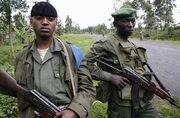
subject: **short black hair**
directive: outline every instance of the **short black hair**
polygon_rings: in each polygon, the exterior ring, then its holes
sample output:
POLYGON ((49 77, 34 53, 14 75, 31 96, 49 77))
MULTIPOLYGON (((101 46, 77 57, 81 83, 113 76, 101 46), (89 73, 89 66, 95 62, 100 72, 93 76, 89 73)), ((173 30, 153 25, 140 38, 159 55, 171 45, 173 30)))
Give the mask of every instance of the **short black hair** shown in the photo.
POLYGON ((55 8, 54 9, 54 5, 53 7, 49 2, 37 2, 32 8, 31 13, 31 17, 36 16, 44 16, 57 17, 57 12, 55 8))

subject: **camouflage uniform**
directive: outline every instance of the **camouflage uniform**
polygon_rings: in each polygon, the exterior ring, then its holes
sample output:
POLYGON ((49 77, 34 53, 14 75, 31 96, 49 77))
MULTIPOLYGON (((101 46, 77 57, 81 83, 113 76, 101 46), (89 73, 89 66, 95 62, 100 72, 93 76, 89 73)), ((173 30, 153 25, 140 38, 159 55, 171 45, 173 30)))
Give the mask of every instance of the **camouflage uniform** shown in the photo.
MULTIPOLYGON (((82 118, 90 117, 89 111, 90 107, 90 105, 95 96, 95 90, 92 83, 91 77, 88 70, 87 69, 86 65, 81 65, 79 70, 77 73, 77 68, 75 68, 75 61, 72 54, 71 50, 68 50, 69 55, 71 60, 74 80, 75 88, 77 94, 74 98, 72 91, 72 87, 70 83, 70 77, 69 72, 67 68, 66 61, 66 55, 63 48, 61 43, 56 39, 54 39, 45 56, 43 62, 41 59, 37 51, 36 44, 35 46, 35 41, 27 47, 23 49, 21 53, 17 56, 16 60, 15 71, 15 78, 19 84, 30 89, 36 89, 44 95, 55 104, 58 106, 63 105, 67 105, 69 109, 71 109, 74 111, 82 118)), ((36 108, 33 107, 28 103, 20 96, 18 96, 18 106, 20 110, 20 117, 25 118, 35 118, 34 111, 36 108)))
POLYGON ((120 74, 113 70, 102 64, 97 62, 98 67, 94 64, 95 60, 91 59, 96 55, 102 55, 100 56, 104 59, 103 61, 115 67, 129 67, 136 71, 138 73, 142 75, 146 76, 147 80, 151 82, 151 78, 147 73, 144 67, 143 67, 146 62, 147 58, 146 57, 145 49, 141 47, 137 47, 132 43, 128 41, 129 42, 124 42, 121 38, 116 35, 114 35, 105 40, 101 40, 95 43, 90 50, 86 55, 84 60, 87 64, 91 73, 93 79, 96 80, 100 80, 99 86, 97 88, 97 99, 103 102, 109 101, 108 102, 108 117, 111 118, 157 118, 158 116, 157 112, 154 109, 152 105, 151 100, 153 96, 151 93, 149 93, 142 88, 140 88, 139 93, 139 102, 140 102, 138 106, 133 105, 132 102, 132 96, 131 91, 132 87, 132 83, 128 84, 122 89, 118 89, 108 81, 110 80, 112 74, 120 74))

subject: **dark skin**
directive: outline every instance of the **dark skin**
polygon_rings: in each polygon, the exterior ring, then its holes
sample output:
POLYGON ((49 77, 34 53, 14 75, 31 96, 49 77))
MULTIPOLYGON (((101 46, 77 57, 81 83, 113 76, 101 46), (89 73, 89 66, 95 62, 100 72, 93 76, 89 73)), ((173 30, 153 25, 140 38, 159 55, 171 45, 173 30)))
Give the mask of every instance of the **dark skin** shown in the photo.
MULTIPOLYGON (((121 37, 121 40, 122 38, 124 42, 128 42, 128 38, 133 32, 135 24, 135 18, 133 17, 128 17, 126 18, 120 18, 115 20, 114 25, 116 27, 117 31, 118 32, 116 32, 119 37, 121 37)), ((129 81, 128 79, 118 75, 112 75, 111 78, 110 82, 115 85, 118 89, 121 89, 126 86, 127 83, 128 85, 129 81)))
MULTIPOLYGON (((50 47, 51 43, 53 39, 53 34, 56 28, 57 21, 56 17, 44 16, 35 16, 30 19, 30 24, 33 28, 36 35, 36 42, 37 48, 41 49, 45 49, 49 47, 50 47)), ((70 109, 66 109, 61 112, 57 112, 55 116, 55 118, 78 118, 78 115, 74 111, 70 109)))
POLYGON ((57 22, 57 19, 55 17, 41 16, 35 16, 30 19, 30 24, 33 28, 36 35, 36 43, 38 48, 43 49, 48 48, 50 46, 53 39, 53 34, 55 30, 57 22))
POLYGON ((117 30, 117 35, 123 39, 124 41, 128 41, 128 37, 131 36, 131 35, 133 32, 135 24, 135 18, 133 17, 129 17, 125 18, 120 18, 115 24, 115 26, 117 30))
POLYGON ((11 77, 6 71, 0 70, 0 86, 4 91, 5 89, 5 93, 3 94, 9 95, 15 97, 17 97, 18 94, 24 94, 28 92, 28 91, 19 85, 17 83, 14 78, 11 77))

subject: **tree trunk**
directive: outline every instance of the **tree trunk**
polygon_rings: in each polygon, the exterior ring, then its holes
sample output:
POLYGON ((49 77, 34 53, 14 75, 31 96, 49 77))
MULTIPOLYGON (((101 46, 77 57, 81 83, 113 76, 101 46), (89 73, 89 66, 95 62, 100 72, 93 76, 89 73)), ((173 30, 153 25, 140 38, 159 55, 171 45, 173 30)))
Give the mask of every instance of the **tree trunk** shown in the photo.
POLYGON ((10 54, 13 60, 15 59, 14 49, 13 44, 12 37, 11 26, 11 22, 9 22, 9 27, 8 31, 9 29, 8 33, 9 37, 9 41, 11 49, 11 54, 10 54))

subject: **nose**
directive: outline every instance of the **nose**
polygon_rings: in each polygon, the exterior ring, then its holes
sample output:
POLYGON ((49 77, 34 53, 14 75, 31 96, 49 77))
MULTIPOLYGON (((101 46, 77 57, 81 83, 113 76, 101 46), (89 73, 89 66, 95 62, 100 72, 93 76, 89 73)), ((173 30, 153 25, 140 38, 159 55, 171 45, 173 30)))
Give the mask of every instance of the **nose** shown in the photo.
POLYGON ((47 16, 46 18, 45 16, 42 20, 42 25, 48 25, 49 23, 47 16))
POLYGON ((133 24, 135 24, 131 21, 129 21, 128 25, 129 23, 129 27, 133 27, 133 24))

